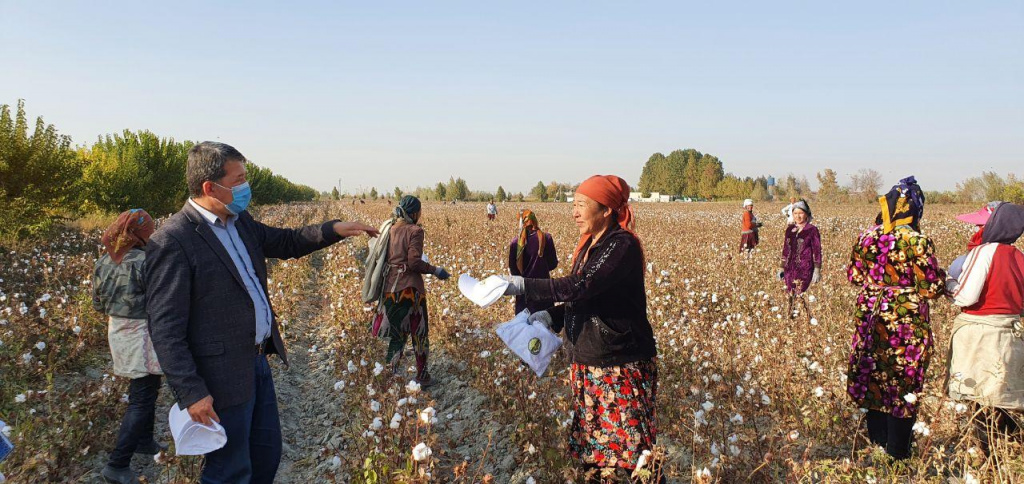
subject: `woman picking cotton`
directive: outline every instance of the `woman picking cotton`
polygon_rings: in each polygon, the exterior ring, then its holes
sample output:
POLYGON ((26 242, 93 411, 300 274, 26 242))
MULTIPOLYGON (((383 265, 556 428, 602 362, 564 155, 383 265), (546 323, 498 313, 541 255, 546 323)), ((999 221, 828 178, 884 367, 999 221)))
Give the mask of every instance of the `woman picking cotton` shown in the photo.
POLYGON ((752 199, 746 199, 743 203, 743 212, 741 216, 741 231, 740 252, 746 254, 750 255, 759 243, 759 229, 763 224, 759 222, 754 212, 754 204, 752 199))
POLYGON ((918 411, 917 395, 921 392, 933 348, 929 301, 943 295, 945 275, 935 258, 932 241, 922 234, 919 227, 924 208, 924 195, 914 177, 907 177, 879 199, 881 211, 876 220, 877 226, 861 235, 853 248, 848 273, 849 280, 860 288, 855 312, 856 322, 848 370, 847 391, 856 403, 867 410, 866 418, 869 437, 872 442, 885 448, 887 453, 898 460, 908 458, 911 452, 912 430, 918 411))
MULTIPOLYGON (((508 266, 511 275, 534 279, 550 279, 550 272, 556 268, 558 264, 557 252, 551 234, 541 231, 536 215, 528 209, 520 211, 519 222, 519 233, 516 239, 512 240, 509 246, 508 266)), ((550 305, 545 300, 528 304, 525 297, 518 295, 515 299, 515 314, 521 313, 524 309, 529 309, 531 313, 545 309, 550 305)))
POLYGON ((405 345, 411 339, 416 366, 416 381, 425 387, 434 383, 427 369, 427 360, 429 352, 428 317, 425 286, 423 276, 430 273, 442 281, 451 277, 444 268, 431 265, 423 259, 424 230, 418 223, 421 216, 421 202, 416 196, 406 195, 399 202, 394 211, 394 222, 389 231, 386 276, 383 283, 383 292, 373 324, 373 331, 376 336, 389 339, 386 360, 392 365, 392 370, 397 372, 405 345))
POLYGON ((1024 254, 1013 245, 1024 232, 1024 206, 1008 203, 1000 203, 985 224, 981 242, 968 253, 963 270, 952 289, 953 303, 963 309, 954 321, 951 343, 948 393, 952 399, 971 402, 984 408, 974 413, 981 440, 986 441, 985 420, 990 416, 999 432, 1014 434, 1020 430, 1018 422, 1024 409, 1024 328, 1021 324, 1021 315, 1024 310, 1024 254))
POLYGON ((789 314, 792 319, 796 314, 793 309, 794 299, 799 299, 805 311, 810 319, 810 312, 805 299, 804 294, 812 283, 816 284, 820 281, 822 260, 820 234, 816 226, 812 224, 813 218, 808 203, 804 200, 800 200, 791 204, 791 215, 794 222, 787 226, 783 248, 780 278, 784 281, 789 298, 789 314))
POLYGON ((656 442, 657 352, 653 332, 647 316, 644 276, 644 255, 640 240, 633 231, 633 212, 628 203, 629 185, 618 176, 594 176, 582 183, 575 194, 573 216, 581 235, 572 260, 570 276, 551 279, 535 279, 512 275, 506 295, 524 296, 528 304, 538 300, 563 303, 529 316, 530 322, 543 324, 558 332, 565 330, 566 348, 571 364, 569 381, 573 395, 573 419, 569 434, 569 453, 581 462, 590 480, 617 479, 635 469, 644 452, 652 450, 656 442))
POLYGON ((101 240, 105 253, 96 261, 93 282, 93 307, 108 316, 108 339, 113 361, 113 374, 130 379, 128 393, 128 406, 123 417, 115 446, 101 474, 107 482, 120 483, 139 482, 129 465, 134 454, 154 455, 167 447, 156 442, 153 437, 156 402, 163 374, 149 335, 142 274, 145 257, 144 247, 155 230, 155 222, 145 210, 133 209, 121 213, 117 219, 104 233, 101 240))

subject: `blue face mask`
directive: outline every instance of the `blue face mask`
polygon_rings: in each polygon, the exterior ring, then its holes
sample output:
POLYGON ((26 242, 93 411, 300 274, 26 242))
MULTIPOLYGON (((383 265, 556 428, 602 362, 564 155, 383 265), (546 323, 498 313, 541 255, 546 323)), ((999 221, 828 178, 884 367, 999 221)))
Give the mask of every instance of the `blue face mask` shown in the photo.
MULTIPOLYGON (((251 189, 248 181, 241 184, 230 188, 232 195, 232 202, 224 206, 232 215, 237 215, 243 211, 245 211, 251 199, 251 189)), ((228 188, 214 182, 214 184, 226 189, 228 188)))

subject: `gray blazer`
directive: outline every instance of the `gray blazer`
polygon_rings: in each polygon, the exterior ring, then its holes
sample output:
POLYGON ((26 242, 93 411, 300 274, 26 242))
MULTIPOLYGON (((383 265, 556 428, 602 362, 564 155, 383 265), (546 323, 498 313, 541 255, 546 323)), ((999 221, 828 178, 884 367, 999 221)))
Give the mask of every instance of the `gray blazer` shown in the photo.
MULTIPOLYGON (((146 262, 144 271, 149 329, 158 359, 181 408, 185 408, 209 395, 213 397, 215 410, 248 402, 253 396, 255 320, 254 307, 242 279, 228 253, 200 213, 187 202, 182 210, 170 217, 154 234, 146 246, 146 262)), ((270 227, 254 220, 248 212, 241 212, 235 225, 253 263, 255 271, 268 298, 266 257, 284 259, 301 257, 342 240, 333 230, 333 221, 292 230, 270 227)), ((287 357, 275 314, 266 352, 278 354, 287 365, 287 357)))

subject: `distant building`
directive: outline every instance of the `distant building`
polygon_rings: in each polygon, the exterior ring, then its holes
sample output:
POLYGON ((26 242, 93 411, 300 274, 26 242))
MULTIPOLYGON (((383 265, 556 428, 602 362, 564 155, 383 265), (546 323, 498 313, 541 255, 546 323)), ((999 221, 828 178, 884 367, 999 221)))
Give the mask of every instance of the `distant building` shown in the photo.
POLYGON ((630 192, 629 201, 634 202, 670 202, 674 200, 674 197, 670 195, 664 195, 659 192, 651 192, 649 197, 643 197, 643 192, 630 192))

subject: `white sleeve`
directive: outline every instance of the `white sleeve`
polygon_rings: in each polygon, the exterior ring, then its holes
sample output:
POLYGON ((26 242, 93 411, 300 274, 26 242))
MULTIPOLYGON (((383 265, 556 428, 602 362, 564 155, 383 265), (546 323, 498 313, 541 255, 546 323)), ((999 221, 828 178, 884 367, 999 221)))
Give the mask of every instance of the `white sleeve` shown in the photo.
POLYGON ((963 269, 957 281, 959 286, 953 296, 954 304, 961 307, 969 307, 978 302, 987 281, 998 244, 985 244, 974 249, 969 253, 963 265, 963 269))

